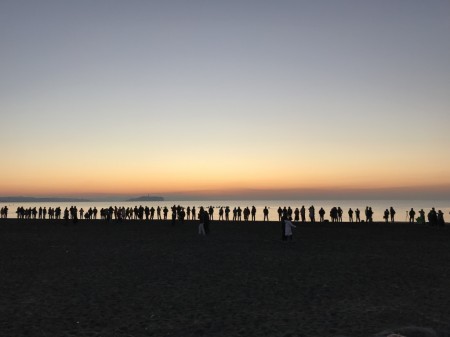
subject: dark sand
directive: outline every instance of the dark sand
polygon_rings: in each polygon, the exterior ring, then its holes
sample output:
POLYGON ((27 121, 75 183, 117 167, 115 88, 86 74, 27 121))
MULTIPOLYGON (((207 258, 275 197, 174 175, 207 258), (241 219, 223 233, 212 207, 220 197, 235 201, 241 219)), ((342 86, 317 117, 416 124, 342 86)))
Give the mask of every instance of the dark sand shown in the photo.
POLYGON ((197 223, 189 222, 172 227, 169 222, 123 222, 81 221, 75 225, 64 226, 62 221, 0 220, 0 336, 8 337, 23 336, 37 337, 64 336, 319 336, 370 336, 382 330, 412 325, 450 332, 450 227, 437 228, 414 224, 347 224, 299 224, 294 233, 295 241, 287 244, 280 241, 280 224, 276 222, 236 223, 212 222, 210 238, 197 236, 197 223))

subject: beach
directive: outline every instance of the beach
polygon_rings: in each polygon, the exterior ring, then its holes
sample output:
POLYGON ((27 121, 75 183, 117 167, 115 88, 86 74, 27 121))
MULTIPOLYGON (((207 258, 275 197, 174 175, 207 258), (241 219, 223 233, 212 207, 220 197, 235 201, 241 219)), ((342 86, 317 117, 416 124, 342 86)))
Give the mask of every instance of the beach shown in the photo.
POLYGON ((450 332, 450 227, 435 227, 413 223, 296 223, 293 242, 281 242, 280 222, 211 222, 209 237, 200 237, 197 231, 198 221, 186 221, 172 226, 170 221, 116 221, 82 220, 75 224, 61 220, 34 220, 0 219, 0 336, 93 336, 371 336, 381 331, 407 326, 430 327, 443 336, 450 332))

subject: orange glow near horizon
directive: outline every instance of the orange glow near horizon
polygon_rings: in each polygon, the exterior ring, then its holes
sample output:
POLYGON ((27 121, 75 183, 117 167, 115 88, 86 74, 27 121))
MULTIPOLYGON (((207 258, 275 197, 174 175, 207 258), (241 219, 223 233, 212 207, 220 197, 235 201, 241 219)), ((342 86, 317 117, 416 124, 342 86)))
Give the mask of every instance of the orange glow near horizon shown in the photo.
POLYGON ((157 167, 149 168, 130 168, 125 166, 97 167, 85 168, 76 166, 68 167, 50 167, 46 169, 36 169, 26 174, 10 170, 3 173, 4 178, 0 183, 0 187, 2 195, 67 195, 100 194, 139 194, 190 193, 194 195, 198 192, 216 194, 219 190, 226 194, 246 189, 255 190, 311 189, 318 190, 374 189, 404 187, 437 186, 448 185, 450 181, 438 178, 442 175, 435 174, 432 179, 421 179, 419 170, 411 170, 407 172, 395 171, 377 167, 367 168, 363 170, 337 168, 330 170, 328 165, 315 170, 309 169, 298 170, 294 167, 284 167, 278 174, 273 164, 257 169, 249 166, 241 167, 223 167, 211 165, 203 171, 199 170, 201 165, 187 163, 183 168, 172 167, 166 170, 157 167))

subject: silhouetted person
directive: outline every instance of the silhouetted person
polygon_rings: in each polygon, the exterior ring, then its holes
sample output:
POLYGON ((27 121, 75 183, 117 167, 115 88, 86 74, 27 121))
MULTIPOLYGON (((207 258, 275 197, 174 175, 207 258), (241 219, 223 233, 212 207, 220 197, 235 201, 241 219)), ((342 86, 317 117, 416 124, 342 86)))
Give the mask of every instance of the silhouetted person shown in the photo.
POLYGON ((252 221, 255 221, 256 219, 256 208, 257 207, 253 206, 252 207, 251 213, 252 221))
POLYGON ((210 231, 210 221, 208 213, 209 212, 203 211, 203 217, 202 221, 204 225, 205 235, 209 235, 210 231))
POLYGON ((298 208, 295 208, 294 213, 294 221, 299 221, 300 217, 300 212, 298 208))
POLYGON ((66 223, 67 224, 69 220, 69 211, 67 207, 66 207, 64 211, 64 219, 66 223))
POLYGON ((301 220, 304 223, 306 220, 306 210, 304 205, 303 205, 300 210, 301 220))
POLYGON ((153 206, 150 208, 150 220, 153 220, 154 219, 155 209, 153 206))
POLYGON ((414 218, 416 213, 412 207, 411 210, 409 212, 409 222, 412 223, 414 222, 414 218))
POLYGON ((172 212, 172 225, 175 225, 177 214, 177 209, 175 205, 171 208, 172 212))
POLYGON ((220 207, 219 212, 219 220, 222 220, 223 222, 224 218, 224 211, 223 207, 220 207))
POLYGON ((337 222, 338 220, 338 211, 336 207, 333 207, 330 211, 330 215, 332 223, 333 222, 337 222))
POLYGON ((321 207, 319 211, 320 221, 320 222, 324 222, 324 220, 325 210, 321 207))
POLYGON ((195 220, 196 218, 196 210, 195 206, 193 206, 191 212, 192 210, 192 220, 195 220))
POLYGON ((281 207, 279 207, 277 211, 278 212, 279 220, 280 222, 282 219, 282 214, 283 212, 281 207))
POLYGON ((395 220, 395 216, 396 212, 392 206, 390 208, 390 214, 391 222, 394 222, 395 220))
POLYGON ((384 213, 384 217, 386 224, 389 220, 389 215, 390 213, 388 209, 386 209, 384 213))
POLYGON ((310 205, 309 212, 310 221, 313 223, 315 222, 315 209, 313 205, 311 207, 310 205))
POLYGON ((444 214, 440 209, 437 214, 437 223, 439 226, 443 226, 445 225, 444 214))
POLYGON ((187 221, 188 220, 190 220, 191 212, 191 210, 189 206, 186 208, 187 221))
POLYGON ((348 212, 349 218, 349 222, 353 222, 353 213, 354 213, 351 207, 348 212))
POLYGON ((437 225, 437 220, 438 220, 437 216, 437 212, 436 212, 434 207, 433 207, 428 214, 428 220, 431 226, 433 226, 437 225))
POLYGON ((425 224, 426 220, 425 222, 425 213, 423 209, 422 208, 419 212, 419 214, 418 223, 425 224))
POLYGON ((229 221, 229 216, 230 210, 229 206, 226 206, 225 211, 225 220, 228 221, 229 221))
POLYGON ((338 221, 341 222, 342 222, 343 209, 342 211, 341 207, 338 207, 337 209, 338 221))
POLYGON ((242 220, 242 208, 241 210, 240 206, 238 206, 237 211, 237 220, 240 221, 242 220))
POLYGON ((265 221, 269 221, 269 216, 268 218, 269 214, 269 211, 267 207, 268 206, 266 206, 263 211, 264 218, 262 219, 265 221))
POLYGON ((361 221, 360 216, 360 211, 358 208, 355 210, 356 222, 360 222, 361 221))

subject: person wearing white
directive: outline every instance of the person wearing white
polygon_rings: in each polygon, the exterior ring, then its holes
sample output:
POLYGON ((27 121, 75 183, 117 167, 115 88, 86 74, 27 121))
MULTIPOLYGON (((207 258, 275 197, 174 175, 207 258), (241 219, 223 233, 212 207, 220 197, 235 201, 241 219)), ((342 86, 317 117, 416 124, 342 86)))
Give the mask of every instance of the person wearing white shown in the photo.
POLYGON ((293 235, 292 228, 296 228, 296 226, 292 224, 293 223, 289 220, 285 220, 284 222, 285 236, 288 241, 291 241, 293 235))
POLYGON ((206 234, 205 230, 204 225, 205 224, 201 223, 199 225, 198 231, 199 235, 201 235, 205 236, 206 234))

